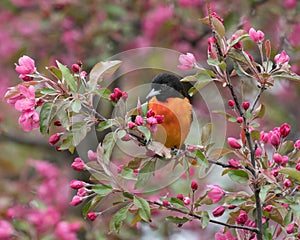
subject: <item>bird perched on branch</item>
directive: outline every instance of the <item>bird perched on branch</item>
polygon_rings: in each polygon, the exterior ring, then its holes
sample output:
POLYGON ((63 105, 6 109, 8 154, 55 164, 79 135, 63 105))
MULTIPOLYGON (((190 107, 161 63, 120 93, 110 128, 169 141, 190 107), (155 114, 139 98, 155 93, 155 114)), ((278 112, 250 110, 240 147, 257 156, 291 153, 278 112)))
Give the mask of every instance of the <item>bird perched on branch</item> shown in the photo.
POLYGON ((152 89, 146 98, 148 101, 148 109, 152 109, 156 115, 163 115, 163 122, 158 125, 158 129, 152 135, 152 139, 156 141, 160 142, 169 148, 175 148, 179 149, 183 144, 190 130, 192 119, 192 106, 189 100, 186 92, 183 85, 178 77, 174 75, 166 73, 162 73, 155 76, 152 81, 152 89))

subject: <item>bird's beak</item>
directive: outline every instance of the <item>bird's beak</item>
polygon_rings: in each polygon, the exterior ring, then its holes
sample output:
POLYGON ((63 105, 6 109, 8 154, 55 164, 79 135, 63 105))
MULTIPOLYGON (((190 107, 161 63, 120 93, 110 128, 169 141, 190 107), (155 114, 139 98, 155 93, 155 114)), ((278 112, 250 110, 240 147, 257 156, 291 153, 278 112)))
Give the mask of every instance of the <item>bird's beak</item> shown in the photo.
POLYGON ((146 97, 147 100, 152 97, 157 95, 160 94, 160 90, 156 90, 153 88, 146 97))

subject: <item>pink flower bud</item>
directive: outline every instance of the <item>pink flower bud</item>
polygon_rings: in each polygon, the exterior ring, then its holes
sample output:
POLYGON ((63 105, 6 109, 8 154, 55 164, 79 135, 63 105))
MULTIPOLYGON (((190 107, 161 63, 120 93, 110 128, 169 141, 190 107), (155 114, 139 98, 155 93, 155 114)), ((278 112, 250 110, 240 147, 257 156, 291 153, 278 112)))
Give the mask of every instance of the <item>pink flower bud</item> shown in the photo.
POLYGON ((147 122, 150 126, 155 125, 158 123, 156 118, 154 117, 149 117, 148 119, 147 117, 147 122))
POLYGON ((229 101, 228 99, 228 106, 230 107, 234 107, 235 103, 234 100, 230 99, 229 101))
POLYGON ((164 116, 162 115, 156 115, 155 117, 157 121, 157 124, 162 124, 163 122, 164 116))
POLYGON ((128 126, 131 130, 132 129, 136 126, 136 124, 132 122, 128 122, 128 126))
POLYGON ((262 149, 258 147, 255 151, 255 155, 256 157, 260 157, 262 154, 262 149))
POLYGON ((90 212, 87 214, 88 220, 89 218, 92 222, 93 221, 97 218, 98 214, 95 212, 90 212))
POLYGON ((85 79, 87 76, 88 75, 86 71, 81 71, 80 73, 80 77, 81 79, 85 79))
POLYGON ((273 156, 273 160, 278 164, 281 165, 282 163, 282 157, 279 153, 275 153, 273 156))
POLYGON ((220 186, 216 185, 207 185, 207 187, 210 191, 208 193, 207 197, 211 199, 214 202, 212 203, 216 203, 218 202, 222 199, 224 194, 223 190, 220 186))
POLYGON ((298 0, 284 0, 283 3, 285 8, 289 9, 293 9, 297 7, 298 0))
POLYGON ((268 205, 264 207, 264 211, 269 212, 271 212, 273 208, 273 206, 272 205, 268 205))
POLYGON ((260 141, 266 143, 269 141, 269 134, 264 132, 265 131, 261 131, 260 134, 260 141))
POLYGON ((59 120, 55 120, 53 124, 56 126, 62 126, 61 121, 59 120))
POLYGON ((110 100, 113 102, 117 102, 118 100, 113 92, 112 94, 111 92, 110 96, 110 100))
POLYGON ((180 200, 183 200, 183 194, 178 194, 176 198, 180 200))
POLYGON ((260 30, 256 31, 254 28, 250 28, 249 33, 250 38, 255 42, 257 43, 261 43, 264 39, 264 33, 260 30))
POLYGON ((298 164, 297 162, 296 169, 296 170, 300 171, 300 161, 298 164))
POLYGON ((245 224, 248 219, 248 217, 247 212, 246 212, 243 210, 241 210, 238 217, 235 218, 236 222, 241 225, 245 224))
POLYGON ((249 109, 250 105, 250 102, 242 102, 242 106, 244 110, 245 110, 249 109))
POLYGON ((291 128, 289 124, 285 123, 280 126, 280 130, 279 130, 282 136, 285 137, 290 133, 291 128))
POLYGON ((150 108, 147 112, 146 116, 147 118, 152 117, 154 117, 155 116, 155 112, 151 109, 150 108))
POLYGON ((288 179, 285 179, 283 183, 285 187, 289 188, 290 187, 292 186, 292 182, 288 179))
POLYGON ((123 93, 122 91, 122 99, 125 101, 128 97, 128 93, 124 91, 123 93))
POLYGON ((212 17, 217 19, 222 23, 224 23, 224 19, 219 16, 216 12, 212 12, 211 15, 212 17))
POLYGON ((118 100, 119 99, 122 97, 123 93, 119 88, 115 88, 114 91, 115 96, 118 100))
POLYGON ((139 115, 137 115, 135 119, 135 124, 139 126, 143 125, 144 121, 143 117, 142 117, 139 115))
POLYGON ((182 201, 183 201, 184 205, 189 205, 190 203, 190 198, 188 197, 184 197, 182 201))
POLYGON ((278 65, 284 65, 284 64, 289 62, 290 58, 286 53, 284 50, 279 54, 277 54, 274 58, 275 63, 278 65))
POLYGON ((13 239, 16 237, 12 236, 15 234, 15 231, 13 227, 10 222, 3 219, 0 219, 0 239, 5 240, 13 239))
POLYGON ((25 80, 29 80, 25 78, 27 74, 32 74, 34 73, 36 69, 35 67, 35 63, 33 59, 25 55, 20 58, 19 57, 18 64, 20 65, 16 65, 16 66, 15 70, 20 74, 19 77, 20 78, 25 80))
POLYGON ((179 61, 181 65, 176 66, 180 69, 185 70, 189 70, 193 68, 196 62, 196 60, 193 54, 192 53, 189 53, 185 54, 181 54, 179 57, 179 61))
POLYGON ((71 206, 76 206, 80 204, 83 200, 82 197, 80 197, 76 195, 76 196, 73 197, 71 202, 70 203, 71 206))
POLYGON ((239 117, 236 119, 237 123, 242 123, 243 121, 243 117, 239 117))
POLYGON ((85 187, 81 187, 83 188, 78 189, 77 196, 82 197, 84 197, 88 195, 87 189, 85 187))
POLYGON ((300 151, 300 139, 298 140, 294 143, 294 148, 299 151, 300 151))
POLYGON ((240 165, 239 161, 234 159, 230 159, 229 161, 228 159, 228 163, 231 167, 235 168, 238 168, 240 165))
POLYGON ((231 210, 236 208, 238 206, 234 205, 229 205, 228 208, 229 209, 231 210))
POLYGON ((170 204, 168 200, 163 200, 162 203, 164 207, 168 207, 170 204))
POLYGON ((78 73, 80 70, 80 66, 77 64, 73 64, 72 67, 72 71, 76 73, 78 73))
POLYGON ((290 234, 294 232, 294 224, 292 223, 287 226, 285 227, 287 228, 285 228, 288 234, 290 234))
POLYGON ((241 146, 238 142, 236 138, 231 137, 230 136, 227 140, 229 146, 234 149, 240 149, 241 147, 241 146))
POLYGON ((274 131, 270 131, 269 134, 269 140, 272 145, 277 148, 280 144, 280 137, 279 133, 274 131))
POLYGON ((215 208, 212 212, 212 213, 214 217, 218 217, 222 216, 225 211, 225 207, 223 206, 219 206, 215 208))
POLYGON ((87 154, 89 159, 89 160, 93 161, 97 161, 97 152, 91 151, 93 150, 88 150, 87 154))
POLYGON ((280 168, 274 168, 271 170, 271 174, 275 177, 277 177, 279 173, 280 168))
POLYGON ((286 166, 287 162, 288 164, 289 158, 288 156, 282 156, 282 161, 281 165, 284 166, 286 166))
POLYGON ((60 140, 61 134, 62 133, 57 133, 53 134, 52 136, 50 136, 49 140, 49 144, 53 146, 54 145, 60 140))
MULTIPOLYGON (((234 45, 232 46, 236 49, 240 49, 238 50, 242 49, 242 44, 240 40, 239 42, 238 42, 234 45)), ((234 35, 233 35, 231 39, 232 42, 238 38, 238 36, 234 35)))
POLYGON ((85 183, 83 181, 77 180, 72 180, 70 184, 70 187, 73 189, 77 190, 85 186, 85 183))
POLYGON ((84 170, 85 165, 82 159, 78 157, 79 158, 75 158, 74 161, 71 166, 72 166, 73 169, 77 171, 81 171, 84 170))
POLYGON ((198 189, 198 184, 196 180, 193 180, 191 183, 191 188, 194 192, 195 191, 198 189))

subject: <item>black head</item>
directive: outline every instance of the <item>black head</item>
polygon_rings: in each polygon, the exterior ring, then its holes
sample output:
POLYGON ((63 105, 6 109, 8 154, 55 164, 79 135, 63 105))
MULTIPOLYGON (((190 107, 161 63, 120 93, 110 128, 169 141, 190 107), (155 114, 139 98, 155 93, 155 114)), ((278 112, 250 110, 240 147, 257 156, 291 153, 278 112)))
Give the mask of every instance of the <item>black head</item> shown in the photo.
POLYGON ((187 94, 181 82, 180 83, 180 78, 174 75, 166 73, 162 73, 155 76, 152 81, 152 89, 150 93, 148 94, 147 99, 156 96, 158 100, 164 102, 167 98, 174 97, 185 98, 187 94))

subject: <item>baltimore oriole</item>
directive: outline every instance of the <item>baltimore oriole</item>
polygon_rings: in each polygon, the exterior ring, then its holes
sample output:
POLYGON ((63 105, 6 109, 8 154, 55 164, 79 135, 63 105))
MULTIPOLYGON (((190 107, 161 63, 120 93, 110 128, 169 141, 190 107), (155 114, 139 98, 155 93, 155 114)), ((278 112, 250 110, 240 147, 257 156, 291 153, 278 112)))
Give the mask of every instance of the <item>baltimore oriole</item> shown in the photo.
POLYGON ((148 109, 152 109, 156 115, 163 115, 163 123, 158 124, 158 128, 156 132, 152 133, 153 140, 163 143, 166 147, 171 148, 175 148, 179 149, 183 144, 190 130, 192 119, 192 106, 188 98, 185 90, 180 80, 177 76, 171 74, 163 73, 155 76, 152 81, 152 89, 146 98, 148 101, 148 109))

